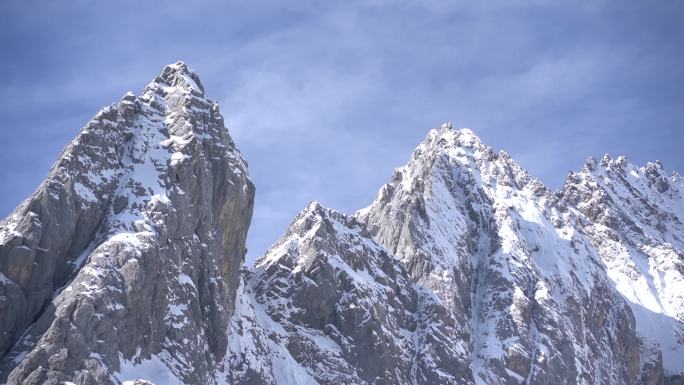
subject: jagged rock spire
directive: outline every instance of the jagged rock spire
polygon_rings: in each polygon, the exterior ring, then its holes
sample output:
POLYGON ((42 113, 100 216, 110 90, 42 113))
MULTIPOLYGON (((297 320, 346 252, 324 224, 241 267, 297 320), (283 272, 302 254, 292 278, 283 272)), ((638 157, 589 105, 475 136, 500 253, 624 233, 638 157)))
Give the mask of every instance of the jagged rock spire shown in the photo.
POLYGON ((233 310, 238 277, 245 251, 245 239, 252 212, 254 188, 248 177, 247 166, 225 128, 216 103, 206 98, 199 77, 182 62, 170 65, 137 96, 127 93, 120 102, 100 111, 65 150, 42 185, 0 227, 0 291, 6 298, 4 311, 0 312, 0 349, 4 355, 0 363, 0 382, 11 384, 73 383, 78 384, 109 384, 136 379, 141 367, 152 365, 164 384, 176 378, 179 383, 196 384, 215 383, 227 350, 228 320, 233 310))
POLYGON ((154 82, 166 84, 171 87, 178 87, 188 91, 194 91, 204 96, 204 89, 199 77, 195 72, 182 61, 175 62, 177 63, 167 65, 164 69, 161 75, 156 78, 154 82))

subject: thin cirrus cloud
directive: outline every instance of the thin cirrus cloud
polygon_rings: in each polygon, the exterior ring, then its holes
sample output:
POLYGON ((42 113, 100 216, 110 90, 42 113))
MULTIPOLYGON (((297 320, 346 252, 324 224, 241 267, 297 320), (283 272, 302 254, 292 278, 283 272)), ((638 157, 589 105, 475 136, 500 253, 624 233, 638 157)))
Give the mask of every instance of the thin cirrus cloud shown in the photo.
POLYGON ((589 155, 625 154, 638 165, 659 158, 669 171, 684 169, 679 150, 684 142, 681 126, 684 119, 683 88, 684 5, 671 1, 498 1, 488 2, 442 1, 262 2, 247 4, 214 1, 146 3, 127 1, 103 3, 4 2, 0 7, 0 36, 5 58, 0 64, 0 126, 5 146, 0 155, 0 213, 6 215, 39 184, 61 149, 98 109, 119 99, 128 90, 138 91, 167 63, 182 59, 199 72, 209 96, 219 101, 231 134, 249 162, 251 175, 257 187, 256 207, 248 241, 250 261, 259 256, 282 233, 293 216, 312 199, 342 211, 351 212, 370 203, 378 189, 424 137, 429 129, 451 119, 455 126, 469 126, 496 149, 504 149, 551 188, 559 187, 568 171, 578 169, 589 155))

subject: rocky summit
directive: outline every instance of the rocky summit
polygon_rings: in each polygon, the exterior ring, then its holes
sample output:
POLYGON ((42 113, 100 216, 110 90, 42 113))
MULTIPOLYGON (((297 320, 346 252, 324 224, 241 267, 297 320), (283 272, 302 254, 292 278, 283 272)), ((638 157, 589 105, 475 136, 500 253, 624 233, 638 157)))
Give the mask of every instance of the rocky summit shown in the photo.
POLYGON ((176 383, 201 384, 216 383, 228 348, 228 319, 232 316, 255 190, 248 177, 247 166, 225 128, 217 103, 206 98, 199 78, 183 62, 169 66, 137 96, 126 94, 121 101, 100 111, 67 146, 41 186, 0 225, 0 308, 1 382, 9 384, 110 384, 145 378, 144 372, 161 373, 163 384, 174 383, 162 373, 171 372, 176 383))
POLYGON ((121 101, 100 111, 65 149, 41 186, 0 224, 0 384, 253 385, 312 385, 563 384, 669 385, 684 384, 684 179, 676 173, 668 174, 659 162, 636 167, 624 157, 589 159, 581 170, 569 174, 562 188, 554 192, 524 170, 505 152, 495 152, 468 129, 453 129, 449 123, 431 131, 403 167, 396 169, 370 206, 348 215, 311 202, 293 221, 279 240, 251 267, 245 266, 245 241, 251 218, 255 189, 248 176, 247 165, 224 126, 217 104, 206 98, 200 78, 182 62, 170 65, 137 96, 128 92, 121 101))

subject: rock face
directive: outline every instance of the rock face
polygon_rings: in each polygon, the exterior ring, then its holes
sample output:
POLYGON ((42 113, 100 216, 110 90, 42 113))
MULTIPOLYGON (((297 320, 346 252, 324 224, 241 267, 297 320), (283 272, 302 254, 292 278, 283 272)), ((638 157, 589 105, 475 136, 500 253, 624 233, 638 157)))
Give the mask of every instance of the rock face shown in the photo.
POLYGON ((459 334, 459 327, 432 293, 412 283, 406 269, 380 245, 374 241, 357 220, 322 207, 314 202, 297 217, 283 238, 256 264, 255 271, 246 281, 234 319, 234 328, 231 337, 231 365, 234 383, 287 384, 424 384, 461 383, 472 377, 469 365, 467 339, 459 334))
POLYGON ((137 379, 140 371, 155 370, 160 383, 216 384, 217 368, 227 352, 228 325, 239 280, 239 267, 245 255, 245 238, 251 217, 254 193, 245 162, 226 131, 216 103, 206 98, 199 77, 181 62, 169 66, 137 96, 129 93, 120 102, 100 111, 62 154, 43 184, 0 225, 0 350, 3 354, 0 381, 9 384, 105 384, 137 379))
POLYGON ((659 162, 636 168, 624 158, 589 159, 581 172, 570 173, 563 188, 555 193, 528 174, 504 152, 495 152, 469 130, 453 130, 449 124, 431 131, 404 167, 398 168, 370 206, 349 216, 313 203, 303 210, 252 270, 244 265, 245 241, 255 195, 245 163, 225 129, 217 104, 205 98, 199 77, 182 63, 170 64, 138 97, 128 93, 121 102, 102 110, 67 147, 40 188, 0 224, 0 384, 174 384, 297 385, 576 384, 659 385, 684 383, 684 180, 678 175, 667 176, 659 162))
POLYGON ((666 177, 658 164, 639 169, 623 165, 636 173, 634 181, 611 174, 616 167, 609 163, 569 176, 565 188, 554 193, 518 166, 505 152, 496 153, 469 130, 454 130, 446 125, 431 132, 404 167, 397 169, 372 205, 349 217, 313 203, 296 218, 283 237, 257 262, 253 273, 245 269, 230 338, 230 362, 233 384, 675 384, 684 368, 679 355, 683 344, 680 332, 681 286, 681 215, 683 207, 680 176, 666 177), (655 303, 648 314, 637 307, 655 303))

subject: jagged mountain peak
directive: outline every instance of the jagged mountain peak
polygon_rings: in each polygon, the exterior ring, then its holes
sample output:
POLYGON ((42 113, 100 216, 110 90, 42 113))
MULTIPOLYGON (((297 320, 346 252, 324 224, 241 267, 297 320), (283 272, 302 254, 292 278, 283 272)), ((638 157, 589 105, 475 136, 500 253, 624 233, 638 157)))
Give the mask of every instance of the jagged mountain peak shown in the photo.
POLYGON ((444 318, 445 310, 430 293, 413 285, 404 267, 383 247, 373 240, 358 220, 312 202, 295 219, 281 239, 256 263, 255 272, 245 285, 245 296, 238 313, 254 315, 233 320, 236 331, 230 346, 235 346, 232 365, 238 383, 269 383, 271 377, 278 384, 406 384, 459 383, 470 376, 466 356, 466 346, 452 320, 444 318))
POLYGON ((469 128, 454 128, 452 122, 443 123, 439 128, 437 128, 430 130, 429 135, 434 133, 436 135, 444 137, 451 137, 459 140, 454 140, 453 144, 458 145, 471 146, 477 144, 482 144, 481 140, 473 130, 469 128))
POLYGON ((300 218, 312 216, 322 217, 331 216, 341 216, 342 214, 333 209, 327 207, 323 205, 319 202, 313 199, 295 218, 300 218))
POLYGON ((193 91, 199 93, 200 95, 204 95, 204 88, 200 79, 196 72, 190 68, 187 64, 182 61, 177 62, 166 66, 165 67, 162 72, 153 82, 163 84, 170 87, 178 87, 188 92, 192 92, 193 91))
POLYGON ((479 149, 484 146, 480 138, 476 135, 474 131, 468 128, 464 128, 454 129, 450 122, 442 125, 440 128, 436 128, 429 131, 427 138, 422 142, 428 144, 439 144, 439 146, 443 148, 450 147, 460 147, 475 150, 479 149))
MULTIPOLYGON (((615 342, 605 337, 602 329, 580 323, 571 326, 545 313, 588 312, 591 306, 600 306, 613 317, 610 321, 614 326, 629 319, 629 314, 601 271, 599 256, 590 248, 588 238, 575 228, 576 217, 558 203, 559 197, 533 178, 505 152, 495 152, 468 130, 453 130, 442 128, 430 132, 424 142, 419 145, 407 165, 396 170, 390 184, 383 187, 373 204, 356 215, 367 224, 370 233, 405 265, 414 281, 429 289, 453 315, 457 324, 464 325, 461 334, 472 336, 472 369, 476 383, 571 383, 560 378, 574 372, 578 376, 598 376, 609 382, 622 382, 620 371, 627 365, 634 367, 634 362, 625 363, 620 351, 613 350, 599 369, 583 367, 602 355, 602 349, 615 342), (530 351, 551 351, 552 340, 572 327, 582 331, 583 337, 566 335, 565 339, 600 339, 602 348, 597 343, 589 351, 569 350, 554 358, 521 352, 530 351), (583 368, 567 366, 572 359, 582 361, 583 368), (610 300, 603 303, 591 293, 600 293, 610 300), (581 310, 576 308, 577 302, 589 307, 581 310)), ((624 332, 632 339, 634 330, 624 332)), ((624 349, 634 349, 633 344, 624 349)))
POLYGON ((311 202, 295 216, 288 227, 288 230, 304 231, 305 232, 311 229, 311 227, 326 220, 331 220, 342 221, 346 220, 346 215, 323 205, 319 202, 315 200, 311 202))
POLYGON ((589 237, 601 258, 607 273, 616 289, 630 305, 636 320, 636 328, 645 345, 658 344, 661 350, 665 375, 678 375, 682 372, 681 363, 684 358, 684 347, 681 342, 684 335, 684 246, 684 188, 676 173, 671 176, 667 175, 661 162, 649 162, 644 166, 636 166, 623 156, 614 159, 607 155, 599 162, 589 162, 581 172, 570 174, 561 191, 562 198, 586 218, 582 223, 581 231, 589 237))
POLYGON ((659 161, 638 168, 623 157, 588 158, 582 171, 570 174, 563 189, 554 194, 520 167, 506 151, 496 152, 469 129, 454 129, 450 122, 430 131, 403 167, 398 168, 370 206, 350 216, 311 201, 293 220, 283 235, 250 270, 244 265, 245 241, 254 195, 246 164, 226 130, 216 103, 206 98, 200 78, 185 63, 170 64, 137 96, 131 93, 99 112, 67 147, 43 184, 0 227, 0 383, 28 385, 70 383, 79 385, 110 384, 394 385, 481 384, 658 385, 681 378, 684 355, 684 187, 678 173, 668 177, 659 161))
MULTIPOLYGON (((400 191, 410 194, 415 194, 426 197, 440 192, 440 186, 467 185, 490 190, 492 195, 509 194, 514 190, 528 190, 531 194, 552 199, 553 193, 541 182, 532 176, 524 169, 505 151, 496 152, 469 129, 452 129, 445 126, 430 131, 425 139, 417 146, 406 165, 395 170, 389 183, 381 188, 375 201, 386 201, 392 195, 400 191)), ((357 215, 363 217, 370 207, 358 211, 357 215)))
POLYGON ((598 183, 607 183, 612 186, 617 183, 624 186, 629 190, 635 189, 639 190, 645 187, 657 190, 659 194, 666 193, 669 189, 671 194, 677 194, 681 188, 681 181, 678 173, 675 171, 668 175, 662 162, 658 160, 646 163, 643 167, 633 163, 624 155, 613 158, 609 154, 605 154, 599 163, 594 157, 589 157, 580 172, 570 172, 565 184, 566 186, 574 184, 584 180, 592 181, 598 183), (641 181, 646 181, 645 186, 641 181))
MULTIPOLYGON (((332 239, 343 239, 351 234, 367 235, 364 227, 356 218, 326 207, 316 201, 312 201, 299 213, 288 227, 287 232, 274 245, 270 247, 266 254, 255 262, 255 268, 259 270, 275 263, 286 263, 294 266, 300 263, 308 263, 302 260, 283 262, 291 257, 287 250, 305 244, 312 245, 317 242, 328 242, 332 239)), ((309 256, 315 258, 317 256, 309 256)))
MULTIPOLYGON (((600 161, 590 155, 585 162, 582 171, 587 172, 593 172, 598 170, 621 172, 635 170, 646 171, 647 169, 651 173, 657 173, 666 176, 665 168, 663 164, 660 160, 650 161, 646 162, 646 164, 642 166, 632 163, 628 157, 624 155, 614 157, 607 153, 603 155, 600 161)), ((678 173, 673 171, 673 175, 678 173)))
POLYGON ((600 164, 605 167, 623 167, 627 165, 628 161, 627 157, 623 155, 618 156, 617 158, 612 158, 614 157, 607 153, 605 154, 604 154, 601 160, 600 164))
POLYGON ((254 187, 249 178, 246 164, 229 135, 216 103, 205 97, 199 77, 182 62, 169 65, 137 96, 127 92, 121 101, 101 110, 65 149, 40 187, 0 227, 0 290, 9 311, 0 311, 0 381, 12 384, 72 383, 83 384, 115 384, 131 380, 147 367, 159 374, 157 383, 216 383, 216 366, 226 353, 228 319, 233 311, 239 271, 245 252, 245 239, 252 212, 254 187))

